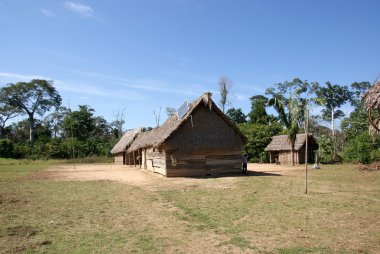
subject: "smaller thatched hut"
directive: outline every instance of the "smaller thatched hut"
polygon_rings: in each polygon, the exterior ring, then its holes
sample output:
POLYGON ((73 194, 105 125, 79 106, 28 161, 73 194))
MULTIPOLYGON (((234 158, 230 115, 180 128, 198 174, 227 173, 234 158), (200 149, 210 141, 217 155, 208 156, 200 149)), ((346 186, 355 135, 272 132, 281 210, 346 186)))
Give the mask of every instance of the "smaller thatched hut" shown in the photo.
MULTIPOLYGON (((111 154, 114 154, 115 160, 115 164, 128 165, 136 165, 136 161, 131 161, 131 158, 126 156, 126 151, 131 145, 138 135, 138 134, 142 132, 142 128, 137 128, 126 132, 118 142, 113 148, 111 151, 111 154)), ((132 158, 134 159, 136 160, 136 158, 132 158)))
MULTIPOLYGON (((291 148, 291 144, 289 140, 287 135, 280 135, 276 136, 273 136, 271 142, 265 149, 265 151, 268 151, 270 156, 270 163, 291 164, 292 162, 291 148)), ((301 164, 305 163, 305 152, 306 134, 297 134, 294 149, 294 164, 301 164)), ((312 134, 308 134, 308 163, 313 163, 315 156, 315 152, 318 148, 318 144, 312 134)))

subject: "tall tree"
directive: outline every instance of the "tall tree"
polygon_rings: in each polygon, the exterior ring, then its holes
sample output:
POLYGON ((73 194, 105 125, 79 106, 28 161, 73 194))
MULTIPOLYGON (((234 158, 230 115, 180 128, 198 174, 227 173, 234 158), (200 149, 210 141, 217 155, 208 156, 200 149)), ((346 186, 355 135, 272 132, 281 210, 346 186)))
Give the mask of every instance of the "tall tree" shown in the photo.
POLYGON ((4 136, 4 131, 6 124, 7 121, 17 116, 19 112, 18 111, 17 109, 13 107, 0 102, 0 138, 3 138, 4 136))
POLYGON ((333 137, 335 134, 335 120, 344 116, 344 112, 338 109, 352 98, 352 94, 347 86, 342 86, 335 84, 334 85, 329 82, 325 82, 326 86, 315 86, 314 89, 317 98, 323 101, 324 107, 325 107, 322 111, 322 118, 327 121, 331 121, 331 125, 332 135, 333 137))
POLYGON ((88 139, 93 135, 96 128, 96 121, 94 115, 95 110, 87 105, 79 105, 79 110, 73 111, 66 115, 63 124, 65 129, 66 137, 67 138, 74 136, 76 139, 84 141, 88 139))
POLYGON ((63 136, 64 132, 64 128, 63 123, 65 117, 69 112, 69 110, 65 107, 60 106, 56 111, 55 111, 46 116, 46 118, 44 120, 45 125, 49 128, 52 133, 53 137, 55 138, 59 136, 63 136))
POLYGON ((124 131, 125 117, 125 108, 121 110, 119 110, 113 114, 115 119, 111 124, 111 127, 112 125, 115 129, 117 138, 122 136, 124 131))
POLYGON ((222 110, 223 113, 225 113, 225 106, 229 104, 229 99, 230 91, 232 87, 232 82, 228 77, 224 76, 219 81, 219 89, 221 98, 220 99, 220 103, 222 110))
POLYGON ((363 103, 363 96, 365 92, 369 90, 372 86, 370 82, 356 82, 351 84, 351 95, 350 101, 352 106, 354 106, 354 110, 350 114, 350 115, 342 120, 341 125, 342 130, 347 140, 353 139, 355 138, 364 132, 368 131, 370 129, 370 125, 367 119, 367 113, 363 103))
POLYGON ((246 117, 244 113, 243 113, 241 108, 235 109, 236 108, 231 108, 227 110, 226 114, 229 119, 235 124, 241 123, 245 123, 246 121, 246 117))
POLYGON ((250 98, 251 102, 251 110, 249 114, 248 113, 249 121, 250 123, 265 124, 269 124, 270 120, 270 116, 268 115, 266 111, 266 107, 268 102, 268 98, 262 95, 255 95, 250 98))
POLYGON ((357 107, 363 107, 363 96, 372 86, 373 85, 369 82, 355 82, 351 84, 351 96, 350 101, 352 106, 357 107))
POLYGON ((272 106, 277 111, 279 118, 281 122, 284 126, 286 130, 291 147, 292 166, 294 163, 294 149, 296 137, 300 129, 301 123, 304 118, 304 111, 306 106, 308 102, 308 96, 311 92, 310 89, 310 85, 307 81, 303 81, 298 78, 296 78, 291 81, 286 81, 283 83, 278 83, 275 88, 271 88, 267 89, 266 94, 270 95, 271 97, 268 102, 268 105, 272 106))
POLYGON ((335 119, 341 118, 345 116, 344 112, 342 110, 338 109, 352 98, 352 94, 347 86, 342 86, 335 84, 334 85, 329 82, 324 83, 327 86, 315 86, 314 89, 316 95, 319 100, 323 101, 324 108, 322 111, 322 118, 326 121, 331 121, 331 131, 334 147, 334 151, 333 158, 335 161, 337 152, 336 150, 335 123, 335 119))
POLYGON ((9 84, 4 87, 0 89, 0 101, 21 111, 28 116, 29 128, 29 139, 32 146, 35 140, 34 136, 35 122, 35 114, 42 116, 43 115, 52 108, 58 108, 61 104, 61 97, 58 92, 53 85, 53 81, 48 81, 40 79, 35 79, 28 82, 19 82, 15 84, 9 84))

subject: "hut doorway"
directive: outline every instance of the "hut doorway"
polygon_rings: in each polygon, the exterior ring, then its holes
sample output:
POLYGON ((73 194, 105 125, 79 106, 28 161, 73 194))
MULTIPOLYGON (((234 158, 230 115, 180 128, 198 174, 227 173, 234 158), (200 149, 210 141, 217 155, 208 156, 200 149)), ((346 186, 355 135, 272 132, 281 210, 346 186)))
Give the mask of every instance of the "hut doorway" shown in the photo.
POLYGON ((279 164, 279 153, 278 151, 274 151, 269 153, 270 155, 270 163, 274 163, 279 164))

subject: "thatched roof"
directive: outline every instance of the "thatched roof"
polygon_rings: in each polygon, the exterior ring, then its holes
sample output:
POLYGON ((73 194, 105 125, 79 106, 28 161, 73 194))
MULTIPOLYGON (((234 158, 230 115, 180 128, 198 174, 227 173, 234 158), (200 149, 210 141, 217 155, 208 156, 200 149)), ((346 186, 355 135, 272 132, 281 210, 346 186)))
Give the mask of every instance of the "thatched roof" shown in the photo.
POLYGON ((211 98, 211 93, 205 93, 189 105, 190 108, 184 116, 180 119, 178 119, 177 114, 174 114, 167 119, 161 126, 156 129, 150 130, 152 131, 143 132, 139 135, 128 150, 130 152, 137 150, 144 147, 157 147, 164 143, 175 131, 179 129, 181 125, 185 123, 195 109, 202 104, 209 107, 211 111, 214 110, 217 114, 221 116, 228 125, 235 130, 238 135, 241 136, 244 141, 246 141, 246 138, 239 130, 225 115, 216 105, 211 98))
POLYGON ((364 103, 365 106, 368 112, 368 118, 371 125, 377 132, 380 132, 380 81, 378 80, 373 87, 366 92, 363 97, 364 103))
MULTIPOLYGON (((272 139, 271 143, 265 148, 265 151, 284 151, 291 150, 291 145, 287 135, 280 135, 276 136, 273 136, 272 139)), ((304 134, 297 134, 294 150, 296 151, 303 147, 305 143, 306 139, 306 135, 304 134)), ((313 149, 314 150, 318 149, 318 145, 312 134, 309 134, 309 144, 313 149)))
POLYGON ((111 151, 112 154, 120 153, 126 151, 126 150, 132 143, 136 138, 138 134, 142 132, 142 128, 137 128, 126 132, 118 142, 113 148, 111 151))
POLYGON ((380 112, 380 81, 377 81, 375 85, 365 93, 363 97, 365 104, 367 110, 372 110, 370 109, 379 110, 380 112))

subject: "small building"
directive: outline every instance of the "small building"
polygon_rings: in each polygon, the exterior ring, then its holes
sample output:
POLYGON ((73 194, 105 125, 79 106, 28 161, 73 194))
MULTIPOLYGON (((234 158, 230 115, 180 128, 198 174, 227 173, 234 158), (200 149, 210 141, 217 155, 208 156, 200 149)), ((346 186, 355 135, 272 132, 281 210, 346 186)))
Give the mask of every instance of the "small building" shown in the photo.
MULTIPOLYGON (((280 135, 276 136, 273 136, 271 141, 269 145, 265 149, 265 151, 268 151, 270 156, 270 163, 292 164, 291 145, 287 135, 280 135)), ((295 143, 294 148, 294 164, 298 165, 305 163, 305 154, 306 134, 297 134, 295 143)), ((308 163, 314 163, 315 157, 315 152, 318 148, 318 145, 313 135, 309 134, 308 137, 308 163)))
POLYGON ((139 133, 137 137, 126 151, 128 157, 132 155, 139 158, 139 166, 144 169, 164 175, 168 177, 185 176, 202 176, 236 172, 241 172, 241 151, 246 142, 246 138, 239 130, 225 115, 216 105, 211 98, 211 93, 205 93, 192 103, 185 102, 178 110, 177 113, 172 115, 158 128, 148 131, 139 133))
POLYGON ((115 159, 115 164, 126 165, 135 165, 138 163, 136 157, 134 158, 125 152, 130 147, 132 143, 136 138, 142 131, 142 128, 135 128, 137 129, 130 130, 125 133, 111 151, 111 154, 113 154, 115 159))

